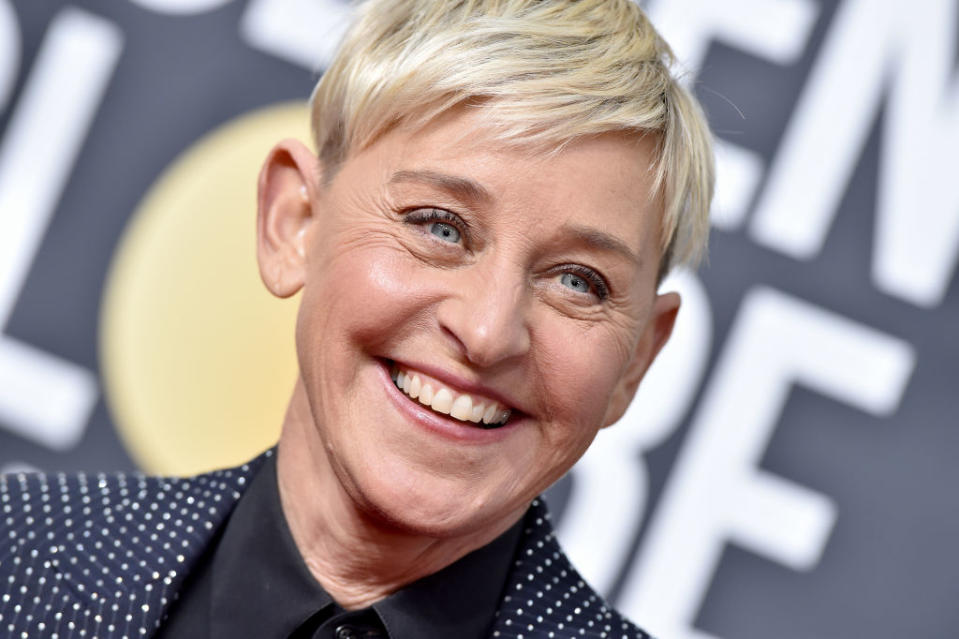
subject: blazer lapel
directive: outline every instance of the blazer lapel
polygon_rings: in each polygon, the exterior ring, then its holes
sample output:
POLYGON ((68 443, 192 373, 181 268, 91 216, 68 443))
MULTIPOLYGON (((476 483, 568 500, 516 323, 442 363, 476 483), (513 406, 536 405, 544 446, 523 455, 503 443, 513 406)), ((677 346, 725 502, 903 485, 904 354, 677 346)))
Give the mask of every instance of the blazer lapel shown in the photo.
POLYGON ((564 639, 574 637, 648 639, 647 635, 624 620, 597 594, 586 584, 562 551, 555 537, 548 512, 541 499, 535 499, 525 519, 525 527, 492 632, 492 637, 506 639, 564 639))
POLYGON ((18 491, 4 491, 35 507, 22 512, 24 521, 10 527, 13 545, 0 550, 0 567, 7 573, 6 563, 23 574, 16 580, 25 584, 26 592, 17 593, 33 612, 17 616, 13 624, 28 636, 91 637, 149 637, 160 624, 170 604, 175 600, 185 578, 240 497, 245 486, 268 453, 244 466, 189 478, 151 478, 140 475, 22 475, 5 481, 20 483, 18 491), (35 534, 37 517, 45 518, 39 534, 35 534))

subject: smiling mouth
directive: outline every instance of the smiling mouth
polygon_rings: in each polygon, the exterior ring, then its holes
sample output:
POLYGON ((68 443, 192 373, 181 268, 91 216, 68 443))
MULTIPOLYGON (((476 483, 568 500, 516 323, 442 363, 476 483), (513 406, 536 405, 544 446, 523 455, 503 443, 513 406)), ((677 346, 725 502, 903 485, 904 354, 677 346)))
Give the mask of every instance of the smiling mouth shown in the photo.
POLYGON ((512 411, 498 402, 478 395, 459 392, 421 373, 403 368, 393 363, 390 368, 390 375, 394 383, 405 395, 436 412, 463 422, 474 424, 482 428, 491 429, 503 426, 510 418, 512 411))

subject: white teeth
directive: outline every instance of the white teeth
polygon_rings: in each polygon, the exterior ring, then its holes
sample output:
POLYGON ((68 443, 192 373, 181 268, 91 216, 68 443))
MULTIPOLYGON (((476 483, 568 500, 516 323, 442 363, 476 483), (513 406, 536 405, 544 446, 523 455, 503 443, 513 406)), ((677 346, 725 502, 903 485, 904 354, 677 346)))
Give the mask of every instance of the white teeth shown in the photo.
POLYGON ((471 414, 469 417, 469 420, 474 423, 479 423, 481 420, 486 410, 486 405, 480 402, 476 402, 473 406, 471 414))
POLYGON ((445 388, 441 388, 436 393, 430 406, 439 413, 449 414, 450 412, 453 401, 453 397, 451 392, 445 388))
POLYGON ((420 378, 418 375, 413 375, 413 379, 409 386, 407 393, 410 397, 416 399, 419 395, 422 389, 422 386, 420 378))
POLYGON ((431 405, 433 399, 434 393, 432 388, 429 383, 425 383, 421 390, 418 398, 421 403, 428 406, 431 405))
POLYGON ((456 393, 442 386, 434 390, 430 382, 423 382, 419 375, 407 372, 395 367, 389 372, 397 387, 410 397, 440 413, 447 414, 458 420, 491 425, 501 424, 508 420, 511 411, 495 401, 484 402, 464 393, 456 393))
POLYGON ((450 411, 450 415, 455 418, 465 421, 469 420, 472 414, 473 408, 473 403, 471 397, 467 395, 460 395, 454 402, 450 411))

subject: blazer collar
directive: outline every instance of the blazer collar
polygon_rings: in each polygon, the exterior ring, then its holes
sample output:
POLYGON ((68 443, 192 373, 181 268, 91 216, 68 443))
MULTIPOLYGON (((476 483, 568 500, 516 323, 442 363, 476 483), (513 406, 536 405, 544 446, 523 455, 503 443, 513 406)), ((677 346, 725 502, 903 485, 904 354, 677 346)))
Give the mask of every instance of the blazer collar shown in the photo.
POLYGON ((60 635, 69 637, 83 629, 86 636, 149 637, 160 624, 167 609, 175 600, 184 580, 238 500, 251 477, 272 450, 240 467, 187 478, 158 478, 135 475, 25 475, 7 479, 8 486, 19 483, 17 492, 25 503, 33 502, 35 509, 29 510, 23 528, 27 533, 15 542, 13 563, 30 565, 28 574, 40 575, 30 581, 29 599, 51 603, 33 621, 37 628, 60 629, 60 635), (45 520, 40 535, 28 532, 34 512, 45 520))
POLYGON ((507 639, 545 639, 574 637, 648 639, 648 635, 622 619, 603 599, 588 586, 563 553, 556 539, 548 511, 541 499, 535 499, 525 518, 525 525, 503 598, 493 626, 492 637, 507 639))
MULTIPOLYGON (((87 636, 151 636, 181 589, 184 581, 238 501, 250 479, 273 450, 269 451, 243 466, 188 478, 155 478, 138 475, 22 475, 5 479, 4 500, 19 499, 35 508, 19 508, 15 528, 26 532, 0 549, 0 569, 6 561, 34 576, 23 598, 48 603, 45 612, 38 610, 30 627, 64 628, 60 636, 74 636, 66 628, 85 628, 87 636), (42 517, 41 535, 33 532, 35 522, 42 517)), ((492 637, 525 639, 561 637, 644 637, 648 636, 622 620, 579 576, 559 547, 544 503, 536 498, 525 517, 523 530, 492 631, 492 637)))

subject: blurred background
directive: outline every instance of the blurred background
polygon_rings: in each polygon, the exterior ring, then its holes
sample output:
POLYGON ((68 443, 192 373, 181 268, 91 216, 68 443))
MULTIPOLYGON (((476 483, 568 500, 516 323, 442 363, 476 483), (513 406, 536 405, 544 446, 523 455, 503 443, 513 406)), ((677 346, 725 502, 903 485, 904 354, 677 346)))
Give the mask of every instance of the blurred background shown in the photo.
MULTIPOLYGON (((959 285, 955 276, 959 248, 959 3, 955 0, 657 0, 643 3, 687 69, 686 80, 704 102, 718 138, 719 177, 710 260, 698 273, 678 272, 665 285, 685 297, 676 334, 621 423, 602 432, 586 458, 548 494, 566 548, 591 582, 630 616, 664 639, 955 638, 959 595, 959 463, 959 285)), ((101 470, 183 474, 239 462, 272 445, 293 380, 292 324, 296 301, 276 302, 261 288, 254 262, 254 181, 260 161, 281 137, 307 138, 305 101, 353 10, 341 0, 0 0, 0 472, 101 470)))

